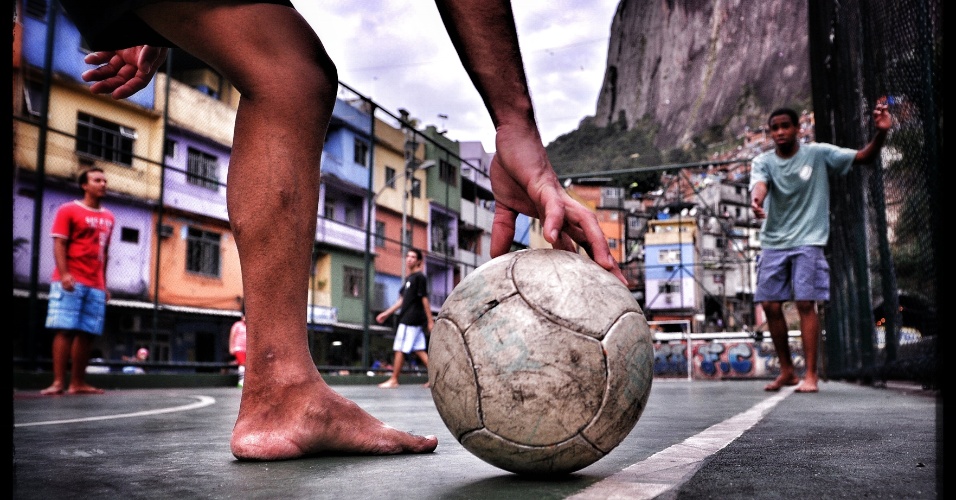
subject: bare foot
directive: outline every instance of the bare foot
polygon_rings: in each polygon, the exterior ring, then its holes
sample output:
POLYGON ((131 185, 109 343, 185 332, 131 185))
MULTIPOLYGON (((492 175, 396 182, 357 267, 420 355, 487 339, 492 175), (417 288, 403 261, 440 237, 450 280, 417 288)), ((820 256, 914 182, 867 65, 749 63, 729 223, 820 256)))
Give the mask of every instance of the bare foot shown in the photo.
POLYGON ((80 386, 75 386, 71 385, 67 393, 71 395, 94 394, 102 394, 106 391, 90 385, 85 384, 80 386))
POLYGON ((423 384, 422 387, 426 388, 430 388, 430 382, 427 382, 423 384))
POLYGON ((354 403, 334 391, 317 374, 304 382, 277 386, 273 383, 265 386, 251 385, 248 376, 241 397, 239 416, 232 434, 231 449, 234 456, 241 460, 286 460, 319 453, 382 455, 432 452, 437 446, 437 438, 433 436, 421 437, 392 428, 369 414, 354 403))
POLYGON ((817 380, 810 380, 810 378, 805 378, 798 386, 794 391, 798 393, 817 393, 818 389, 817 380))
POLYGON ((782 387, 787 386, 791 386, 796 385, 800 383, 800 379, 794 375, 779 375, 776 379, 765 386, 764 390, 772 392, 779 391, 782 387))
POLYGON ((45 389, 40 391, 40 395, 63 395, 64 391, 62 384, 55 383, 45 389))
POLYGON ((399 384, 397 381, 389 380, 385 381, 385 382, 378 384, 379 389, 380 388, 395 388, 399 386, 399 384))

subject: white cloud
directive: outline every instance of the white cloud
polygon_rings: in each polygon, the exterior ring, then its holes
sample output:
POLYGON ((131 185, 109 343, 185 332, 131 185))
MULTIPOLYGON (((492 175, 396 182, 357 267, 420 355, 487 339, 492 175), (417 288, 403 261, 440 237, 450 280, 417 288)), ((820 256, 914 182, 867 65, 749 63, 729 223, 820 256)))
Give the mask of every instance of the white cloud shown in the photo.
MULTIPOLYGON (((449 137, 460 141, 480 140, 488 151, 494 151, 494 130, 487 111, 462 66, 443 26, 434 3, 420 0, 367 0, 359 2, 338 2, 330 0, 292 0, 297 8, 316 31, 338 68, 340 80, 394 114, 402 107, 423 123, 447 127, 449 137), (447 121, 439 118, 440 114, 448 115, 447 121)), ((566 0, 560 1, 525 0, 512 2, 529 85, 535 103, 538 122, 545 144, 576 128, 582 118, 594 113, 606 62, 610 25, 619 0, 566 0)))

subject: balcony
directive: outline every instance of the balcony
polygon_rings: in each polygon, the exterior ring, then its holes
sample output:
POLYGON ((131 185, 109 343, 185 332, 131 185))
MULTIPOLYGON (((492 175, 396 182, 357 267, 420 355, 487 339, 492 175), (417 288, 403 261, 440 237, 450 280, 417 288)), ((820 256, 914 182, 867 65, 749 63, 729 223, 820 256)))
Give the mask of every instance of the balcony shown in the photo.
POLYGON ((461 202, 461 207, 460 220, 467 224, 490 231, 492 227, 494 212, 479 205, 477 207, 474 202, 462 199, 461 202))
POLYGON ((330 219, 319 217, 317 220, 316 235, 315 237, 316 241, 333 246, 364 252, 365 248, 365 233, 364 229, 352 226, 330 219))

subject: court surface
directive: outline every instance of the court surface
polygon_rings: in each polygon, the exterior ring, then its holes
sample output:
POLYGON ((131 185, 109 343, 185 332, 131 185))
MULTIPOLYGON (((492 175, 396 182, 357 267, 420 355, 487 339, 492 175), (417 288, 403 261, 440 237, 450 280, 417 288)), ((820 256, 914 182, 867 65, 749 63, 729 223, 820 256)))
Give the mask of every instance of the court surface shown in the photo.
POLYGON ((386 498, 461 499, 842 498, 941 498, 939 449, 942 445, 941 429, 936 424, 939 399, 935 393, 908 386, 871 387, 844 382, 822 382, 818 394, 797 394, 790 387, 776 394, 763 391, 764 380, 698 381, 655 379, 646 410, 629 436, 607 456, 588 467, 560 479, 534 480, 503 471, 471 455, 447 431, 432 402, 430 391, 416 384, 381 390, 373 385, 333 386, 387 424, 422 435, 437 434, 440 444, 433 454, 378 457, 326 456, 279 462, 237 462, 229 451, 229 437, 237 413, 241 388, 140 389, 110 390, 105 395, 40 397, 36 391, 14 391, 13 464, 13 499, 115 498, 364 499, 386 498))

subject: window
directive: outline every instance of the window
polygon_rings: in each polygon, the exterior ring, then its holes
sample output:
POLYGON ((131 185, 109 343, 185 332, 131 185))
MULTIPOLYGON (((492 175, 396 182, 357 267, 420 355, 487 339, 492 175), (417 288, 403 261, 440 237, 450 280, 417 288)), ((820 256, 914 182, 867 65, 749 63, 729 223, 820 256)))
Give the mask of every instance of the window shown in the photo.
POLYGON ((215 277, 220 277, 220 247, 221 235, 215 232, 189 227, 187 231, 187 246, 186 267, 187 271, 215 277))
POLYGON ((343 281, 344 287, 343 291, 345 296, 359 298, 363 296, 364 292, 364 274, 363 269, 346 266, 344 268, 344 277, 343 281))
POLYGON ((609 249, 613 250, 617 248, 617 241, 619 240, 615 239, 612 238, 607 240, 609 248, 609 249))
POLYGON ((364 166, 368 166, 369 154, 369 144, 363 140, 357 139, 354 142, 354 162, 364 166))
POLYGON ((133 144, 137 136, 134 129, 123 126, 83 113, 78 113, 76 139, 76 151, 81 154, 108 161, 128 166, 132 166, 133 144))
POLYGON ((659 250, 658 257, 659 263, 664 264, 675 264, 680 262, 680 249, 663 249, 659 250))
POLYGON ((40 117, 42 110, 42 106, 44 98, 42 83, 31 80, 26 80, 24 88, 24 108, 29 115, 36 117, 40 117))
POLYGON ((454 165, 444 160, 439 160, 439 174, 440 180, 452 186, 457 186, 457 170, 454 165))
POLYGON ((377 247, 385 247, 385 223, 381 221, 375 221, 375 243, 377 247))
POLYGON ((681 285, 679 281, 668 281, 659 283, 659 293, 661 294, 680 293, 680 285, 681 285))
POLYGON ((335 216, 335 209, 336 199, 326 196, 324 205, 323 210, 323 216, 325 219, 334 220, 335 216))
POLYGON ((345 205, 345 218, 344 222, 349 225, 356 227, 362 227, 361 212, 361 207, 353 205, 345 205))
POLYGON ((394 168, 386 166, 385 169, 385 185, 390 186, 388 187, 395 188, 396 175, 397 171, 394 168))
POLYGON ((121 241, 125 242, 134 243, 139 243, 139 230, 134 228, 122 227, 121 230, 121 241))
POLYGON ((218 190, 218 168, 217 157, 190 147, 187 150, 188 155, 187 160, 187 182, 211 190, 218 190))
POLYGON ((164 145, 164 154, 166 157, 175 158, 177 151, 177 142, 170 139, 166 139, 164 145))
POLYGON ((25 5, 26 14, 36 18, 45 20, 47 16, 47 0, 26 0, 25 5))

